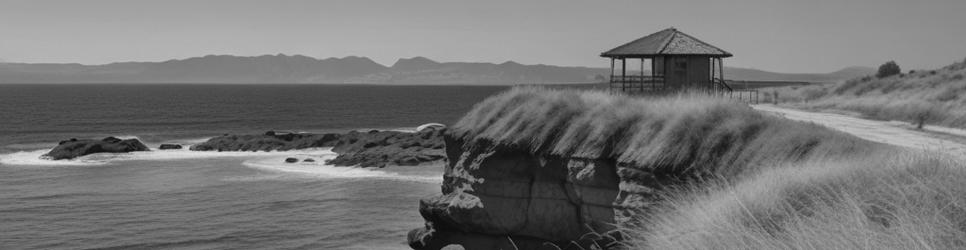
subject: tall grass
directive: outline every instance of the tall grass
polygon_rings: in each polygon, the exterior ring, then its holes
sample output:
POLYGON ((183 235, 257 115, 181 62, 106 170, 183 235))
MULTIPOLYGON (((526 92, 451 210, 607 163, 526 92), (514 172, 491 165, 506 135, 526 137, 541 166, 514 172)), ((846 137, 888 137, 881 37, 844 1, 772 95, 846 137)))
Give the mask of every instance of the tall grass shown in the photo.
POLYGON ((966 174, 960 166, 946 161, 906 153, 896 154, 881 154, 842 161, 813 162, 769 169, 760 173, 738 180, 721 179, 716 185, 692 186, 668 199, 658 211, 625 228, 631 245, 644 249, 936 249, 966 249, 966 184, 961 183, 966 174))
MULTIPOLYGON (((919 124, 926 123, 955 127, 966 128, 966 67, 966 62, 960 62, 935 70, 921 71, 881 78, 866 77, 854 79, 838 84, 809 86, 805 87, 786 87, 764 90, 765 93, 777 92, 779 102, 804 108, 823 109, 836 109, 854 111, 871 118, 908 121, 919 124)), ((772 102, 773 94, 765 97, 767 102, 772 102)))
POLYGON ((870 151, 871 147, 849 135, 811 124, 791 121, 766 115, 730 100, 697 94, 687 94, 658 98, 633 98, 614 96, 601 92, 588 92, 531 88, 516 88, 508 92, 488 99, 480 103, 451 128, 451 134, 467 139, 491 141, 500 144, 517 146, 535 153, 590 159, 611 158, 627 166, 653 172, 664 172, 674 175, 719 175, 732 176, 747 170, 779 163, 810 158, 830 158, 845 157, 870 151))
POLYGON ((573 158, 614 159, 623 168, 637 171, 619 171, 622 181, 632 180, 642 185, 657 185, 640 173, 649 173, 683 181, 665 183, 651 204, 630 203, 646 208, 629 221, 621 221, 629 248, 654 249, 941 249, 966 247, 966 174, 962 165, 935 155, 926 155, 863 140, 813 124, 791 121, 757 112, 745 105, 700 95, 688 94, 659 98, 627 98, 604 93, 530 88, 516 88, 478 104, 450 130, 451 135, 470 141, 481 140, 489 143, 464 145, 509 145, 540 155, 555 155, 573 158))

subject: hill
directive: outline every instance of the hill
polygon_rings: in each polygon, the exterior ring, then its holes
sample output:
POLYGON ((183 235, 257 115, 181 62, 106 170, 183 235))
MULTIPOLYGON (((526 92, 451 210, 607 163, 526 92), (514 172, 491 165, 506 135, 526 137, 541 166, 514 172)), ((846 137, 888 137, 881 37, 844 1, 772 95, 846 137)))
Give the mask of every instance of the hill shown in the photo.
MULTIPOLYGON (((509 61, 503 63, 461 62, 439 62, 423 57, 400 59, 391 66, 381 65, 368 58, 353 56, 341 58, 318 59, 306 56, 277 54, 248 57, 225 55, 212 55, 160 62, 123 62, 100 65, 0 63, 0 83, 327 83, 346 84, 359 83, 382 84, 454 84, 459 85, 484 84, 501 85, 555 83, 579 83, 600 82, 610 73, 608 68, 573 67, 546 65, 527 65, 509 61)), ((849 68, 836 72, 820 74, 787 74, 740 68, 726 68, 726 78, 738 80, 828 82, 869 74, 867 68, 849 68)))
POLYGON ((789 87, 766 91, 766 99, 772 100, 773 93, 778 93, 782 103, 795 107, 813 109, 834 109, 858 112, 869 118, 892 120, 903 120, 923 124, 927 123, 961 128, 966 127, 966 70, 966 61, 949 65, 940 69, 913 71, 883 78, 868 77, 856 78, 836 84, 807 86, 809 87, 789 87))
POLYGON ((867 67, 854 66, 842 69, 834 72, 824 73, 781 73, 769 72, 756 69, 744 68, 726 68, 724 72, 726 79, 731 79, 751 81, 785 81, 808 82, 834 82, 859 77, 871 75, 875 73, 875 69, 867 67))

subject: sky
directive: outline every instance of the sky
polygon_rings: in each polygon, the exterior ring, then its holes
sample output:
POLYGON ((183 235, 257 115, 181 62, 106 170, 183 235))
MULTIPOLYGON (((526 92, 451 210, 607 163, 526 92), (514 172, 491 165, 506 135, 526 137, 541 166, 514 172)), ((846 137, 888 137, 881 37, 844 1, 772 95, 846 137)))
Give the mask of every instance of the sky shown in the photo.
POLYGON ((353 56, 365 56, 389 66, 399 58, 423 56, 442 62, 456 61, 501 63, 510 60, 526 64, 546 64, 568 66, 609 67, 609 61, 599 56, 601 52, 662 29, 673 27, 732 53, 734 57, 725 60, 725 66, 754 68, 780 72, 830 72, 849 66, 875 66, 894 59, 905 69, 937 68, 966 58, 966 0, 935 0, 913 1, 883 0, 813 0, 653 1, 481 0, 465 1, 379 0, 319 1, 295 0, 82 0, 0 0, 0 60, 9 62, 101 64, 124 61, 160 61, 215 54, 250 56, 269 54, 298 54, 320 58, 353 56))

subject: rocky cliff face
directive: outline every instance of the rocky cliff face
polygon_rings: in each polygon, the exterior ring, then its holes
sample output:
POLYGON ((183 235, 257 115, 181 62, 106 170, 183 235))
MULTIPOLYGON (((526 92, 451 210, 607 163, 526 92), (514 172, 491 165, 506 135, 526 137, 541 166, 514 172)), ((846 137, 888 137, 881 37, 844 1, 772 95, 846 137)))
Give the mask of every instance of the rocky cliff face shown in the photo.
POLYGON ((415 249, 440 249, 449 245, 459 245, 466 249, 586 249, 594 245, 606 248, 620 240, 614 228, 634 222, 660 202, 663 194, 679 185, 698 183, 711 178, 733 179, 745 173, 759 170, 780 162, 793 162, 808 158, 832 158, 840 155, 861 154, 864 147, 845 135, 825 130, 820 133, 810 133, 810 124, 796 123, 763 115, 745 106, 724 100, 695 97, 662 98, 646 100, 611 96, 600 93, 535 89, 516 89, 481 102, 445 134, 447 161, 441 195, 420 200, 420 212, 426 221, 425 226, 410 232, 409 243, 415 249))
POLYGON ((410 236, 411 246, 416 249, 439 249, 450 244, 462 245, 466 249, 528 249, 557 249, 544 243, 553 243, 558 246, 566 246, 573 240, 584 238, 580 245, 588 245, 589 241, 600 237, 582 237, 589 232, 605 232, 613 230, 615 211, 620 210, 615 199, 620 191, 615 161, 607 159, 586 159, 532 154, 523 148, 497 145, 484 141, 469 142, 449 135, 446 139, 447 155, 450 160, 446 167, 441 196, 425 199, 420 202, 420 213, 428 221, 425 228, 414 230, 410 236))

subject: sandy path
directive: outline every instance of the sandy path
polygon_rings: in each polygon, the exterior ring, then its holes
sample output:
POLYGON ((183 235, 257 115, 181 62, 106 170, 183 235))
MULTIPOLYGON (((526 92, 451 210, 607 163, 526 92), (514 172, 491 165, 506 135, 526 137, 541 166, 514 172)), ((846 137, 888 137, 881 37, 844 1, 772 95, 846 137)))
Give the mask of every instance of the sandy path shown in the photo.
MULTIPOLYGON (((941 152, 966 159, 966 144, 944 138, 936 134, 910 129, 902 123, 870 120, 839 114, 811 112, 778 107, 773 105, 751 105, 755 110, 776 114, 792 120, 811 122, 851 134, 867 140, 917 149, 941 152)), ((966 136, 966 130, 927 126, 925 130, 950 134, 945 137, 966 136)))

